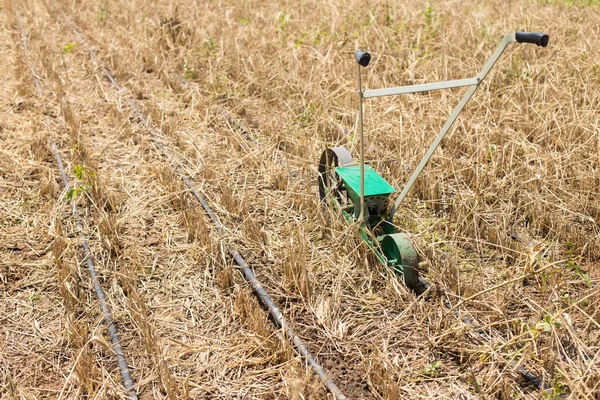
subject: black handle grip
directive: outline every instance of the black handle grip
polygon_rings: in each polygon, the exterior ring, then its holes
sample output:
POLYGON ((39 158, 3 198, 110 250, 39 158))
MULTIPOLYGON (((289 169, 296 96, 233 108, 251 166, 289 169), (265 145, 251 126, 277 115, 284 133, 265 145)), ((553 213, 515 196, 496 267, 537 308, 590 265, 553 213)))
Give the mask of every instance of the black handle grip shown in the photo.
POLYGON ((520 43, 530 43, 535 44, 538 46, 546 47, 549 42, 549 35, 539 32, 523 32, 519 31, 515 33, 516 41, 520 43))
POLYGON ((367 52, 360 50, 356 50, 354 55, 355 57, 356 62, 360 65, 364 67, 368 66, 371 60, 371 55, 367 52))

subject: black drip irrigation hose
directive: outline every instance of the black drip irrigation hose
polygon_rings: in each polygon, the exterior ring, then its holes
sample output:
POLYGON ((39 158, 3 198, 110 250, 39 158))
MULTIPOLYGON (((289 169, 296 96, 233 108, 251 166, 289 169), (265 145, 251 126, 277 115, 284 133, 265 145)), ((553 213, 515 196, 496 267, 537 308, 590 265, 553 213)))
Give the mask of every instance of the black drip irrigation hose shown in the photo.
MULTIPOLYGON (((83 232, 84 230, 74 199, 71 204, 73 218, 79 231, 83 252, 91 279, 93 283, 98 299, 99 299, 104 321, 107 324, 110 337, 113 344, 113 350, 117 359, 119 366, 124 386, 128 392, 128 399, 137 400, 138 398, 120 341, 114 320, 107 304, 104 292, 98 281, 98 277, 88 244, 83 232)), ((21 38, 25 55, 29 69, 33 77, 34 85, 39 96, 41 96, 42 92, 41 86, 29 59, 27 41, 27 37, 21 20, 19 20, 19 25, 21 33, 21 38)), ((66 192, 70 191, 70 186, 59 151, 55 142, 52 142, 52 148, 66 192)))
MULTIPOLYGON (((128 393, 128 399, 137 400, 138 398, 134 385, 118 335, 116 325, 109 308, 106 302, 106 298, 103 290, 99 283, 97 273, 95 267, 85 235, 83 225, 79 216, 75 200, 71 200, 72 216, 74 219, 80 236, 84 257, 86 261, 89 273, 95 289, 98 299, 99 299, 104 321, 108 327, 108 331, 113 345, 113 349, 117 359, 124 385, 128 393)), ((55 142, 52 142, 52 149, 55 153, 55 157, 65 188, 66 193, 71 189, 60 154, 55 142)))
MULTIPOLYGON (((237 265, 241 267, 243 276, 251 285, 255 294, 259 299, 268 309, 277 327, 283 329, 288 339, 292 341, 313 371, 319 378, 336 399, 341 400, 347 399, 333 382, 326 374, 322 367, 317 362, 301 339, 294 333, 293 329, 288 322, 284 319, 283 315, 269 296, 260 282, 255 276, 252 270, 238 251, 234 249, 229 249, 229 253, 234 259, 237 265)), ((223 226, 219 219, 214 213, 207 201, 202 197, 188 177, 181 174, 183 180, 195 197, 205 210, 215 226, 220 235, 223 231, 223 226)))
MULTIPOLYGON (((347 398, 328 376, 299 336, 296 335, 292 327, 285 319, 283 315, 254 274, 252 270, 238 251, 234 249, 228 249, 223 245, 241 269, 242 274, 245 279, 252 287, 253 291, 260 301, 268 310, 276 326, 284 331, 285 335, 296 347, 299 352, 323 384, 334 396, 338 400, 347 400, 347 398)), ((161 138, 155 131, 146 118, 129 98, 123 97, 126 102, 151 135, 162 155, 171 165, 202 206, 210 218, 219 234, 223 233, 224 228, 219 219, 213 211, 205 197, 200 194, 188 176, 185 175, 178 164, 170 154, 165 145, 161 143, 161 138)), ((104 74, 119 93, 127 94, 125 90, 121 88, 105 66, 99 62, 95 51, 91 48, 90 54, 102 69, 104 74)), ((67 22, 81 43, 85 45, 85 41, 69 19, 65 16, 67 22)))

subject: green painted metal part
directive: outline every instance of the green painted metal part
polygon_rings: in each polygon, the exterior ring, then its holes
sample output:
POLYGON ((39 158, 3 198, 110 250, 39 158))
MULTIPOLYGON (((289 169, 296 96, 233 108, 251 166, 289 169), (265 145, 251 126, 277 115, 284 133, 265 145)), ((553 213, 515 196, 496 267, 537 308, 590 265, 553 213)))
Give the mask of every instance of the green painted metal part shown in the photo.
POLYGON ((395 233, 377 237, 380 244, 381 250, 387 260, 387 265, 393 268, 395 273, 402 275, 406 285, 410 288, 416 287, 418 283, 418 256, 408 236, 404 233, 395 233))
MULTIPOLYGON (((371 232, 366 225, 361 225, 359 228, 360 237, 371 250, 379 261, 384 265, 391 268, 394 273, 402 278, 407 287, 414 288, 418 285, 418 256, 408 236, 404 233, 391 233, 379 236, 375 240, 371 232)), ((351 210, 350 212, 342 210, 342 214, 347 221, 352 223, 356 221, 355 216, 351 210)), ((390 224, 391 230, 395 231, 394 227, 390 224)), ((385 224, 387 221, 380 221, 385 224)))
MULTIPOLYGON (((365 165, 365 197, 381 195, 388 196, 396 191, 389 183, 374 170, 371 166, 365 165)), ((357 196, 360 192, 360 166, 356 166, 337 167, 335 171, 345 183, 350 197, 357 196)))
MULTIPOLYGON (((382 264, 390 268, 396 275, 401 276, 408 288, 415 288, 418 284, 418 256, 408 236, 404 233, 398 233, 393 225, 382 219, 380 215, 371 215, 367 221, 359 227, 359 235, 382 264), (375 231, 385 233, 377 237, 375 231)), ((346 220, 351 223, 355 223, 358 217, 356 211, 360 206, 360 166, 352 165, 335 167, 335 172, 343 182, 346 191, 350 202, 344 207, 339 203, 337 195, 325 188, 322 196, 329 198, 335 207, 339 209, 346 220)), ((385 198, 385 205, 389 195, 396 192, 394 188, 370 166, 365 165, 365 201, 370 199, 374 201, 385 198)))

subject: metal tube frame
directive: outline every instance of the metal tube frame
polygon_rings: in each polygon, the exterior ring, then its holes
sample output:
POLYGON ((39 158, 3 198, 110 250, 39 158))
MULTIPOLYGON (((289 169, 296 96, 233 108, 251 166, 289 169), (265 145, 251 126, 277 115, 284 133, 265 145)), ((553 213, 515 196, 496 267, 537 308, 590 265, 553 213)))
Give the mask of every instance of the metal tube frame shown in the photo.
POLYGON ((364 214, 365 209, 364 194, 364 145, 363 122, 363 100, 364 94, 362 89, 361 76, 361 66, 357 63, 358 73, 357 82, 358 86, 359 114, 359 126, 360 148, 360 183, 361 181, 360 190, 360 210, 359 221, 362 223, 364 220, 365 215, 364 214))
POLYGON ((360 67, 358 72, 359 96, 359 124, 361 143, 361 217, 363 216, 364 204, 364 172, 362 106, 362 99, 421 92, 469 86, 469 88, 453 111, 444 125, 441 129, 423 157, 401 192, 387 216, 387 221, 392 222, 395 213, 399 206, 405 198, 424 168, 443 139, 452 126, 463 109, 475 92, 477 88, 486 77, 506 48, 511 43, 516 42, 515 33, 510 33, 504 37, 483 68, 475 78, 464 79, 432 83, 362 91, 360 77, 360 67))
POLYGON ((369 98, 380 97, 393 95, 406 94, 421 92, 444 89, 476 85, 479 83, 478 77, 458 80, 447 81, 416 85, 377 89, 373 90, 367 90, 363 92, 363 98, 369 98))

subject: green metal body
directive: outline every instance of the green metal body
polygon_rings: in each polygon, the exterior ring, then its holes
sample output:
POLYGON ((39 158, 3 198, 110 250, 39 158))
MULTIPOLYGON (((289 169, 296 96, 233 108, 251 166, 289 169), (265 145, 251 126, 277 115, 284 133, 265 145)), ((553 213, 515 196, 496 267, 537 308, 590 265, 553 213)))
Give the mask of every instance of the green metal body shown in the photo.
MULTIPOLYGON (((397 191, 369 165, 364 165, 364 172, 365 181, 364 194, 363 192, 365 208, 364 222, 372 228, 379 224, 381 220, 378 216, 387 211, 390 195, 397 191)), ((360 219, 360 206, 361 202, 360 198, 361 188, 360 166, 351 165, 351 166, 336 167, 335 172, 343 182, 349 199, 354 206, 354 213, 356 218, 360 219)))
MULTIPOLYGON (((365 182, 364 193, 364 200, 368 210, 373 209, 379 212, 373 215, 367 213, 364 225, 360 223, 359 232, 361 238, 373 252, 377 259, 386 266, 391 268, 393 272, 402 277, 408 287, 413 288, 418 284, 418 273, 416 269, 418 262, 418 256, 407 234, 396 232, 395 227, 383 219, 380 215, 386 211, 390 195, 397 191, 370 166, 364 165, 365 182), (374 234, 378 230, 381 234, 374 234)), ((358 222, 360 215, 360 167, 355 165, 336 167, 335 172, 342 181, 351 203, 348 207, 341 209, 346 220, 350 222, 358 222)), ((330 196, 332 200, 337 206, 342 207, 334 196, 330 196)))
MULTIPOLYGON (((364 165, 365 182, 364 195, 366 200, 368 197, 381 195, 388 196, 397 191, 369 165, 364 165)), ((345 166, 336 168, 335 171, 341 178, 344 182, 349 195, 353 203, 360 199, 360 167, 352 165, 353 166, 345 166)))

